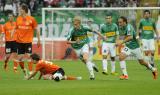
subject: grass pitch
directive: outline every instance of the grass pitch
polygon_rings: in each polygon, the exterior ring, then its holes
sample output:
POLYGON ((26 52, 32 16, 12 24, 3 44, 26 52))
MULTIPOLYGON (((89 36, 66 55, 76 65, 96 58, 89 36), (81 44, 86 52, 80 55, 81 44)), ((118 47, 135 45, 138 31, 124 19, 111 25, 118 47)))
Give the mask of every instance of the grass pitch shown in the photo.
MULTIPOLYGON (((119 80, 119 75, 121 74, 120 67, 118 62, 116 63, 116 67, 117 71, 119 74, 118 76, 106 75, 102 75, 102 68, 101 61, 95 61, 95 62, 99 68, 99 72, 97 74, 95 71, 96 79, 94 80, 89 80, 89 77, 88 72, 85 65, 79 61, 53 61, 57 64, 64 68, 66 75, 81 76, 82 76, 82 80, 69 81, 65 80, 58 82, 56 82, 52 80, 36 80, 39 74, 32 80, 24 80, 22 71, 18 68, 19 73, 15 74, 13 71, 12 67, 12 62, 9 63, 9 69, 7 72, 2 69, 4 68, 0 68, 0 95, 159 95, 160 91, 160 78, 156 80, 154 80, 153 81, 151 72, 144 67, 138 64, 137 61, 127 61, 128 72, 129 76, 129 80, 119 80)), ((158 68, 160 67, 160 65, 159 61, 155 61, 158 68)), ((3 63, 1 61, 0 66, 1 67, 3 67, 3 63)), ((110 62, 109 64, 109 72, 110 70, 110 62)))

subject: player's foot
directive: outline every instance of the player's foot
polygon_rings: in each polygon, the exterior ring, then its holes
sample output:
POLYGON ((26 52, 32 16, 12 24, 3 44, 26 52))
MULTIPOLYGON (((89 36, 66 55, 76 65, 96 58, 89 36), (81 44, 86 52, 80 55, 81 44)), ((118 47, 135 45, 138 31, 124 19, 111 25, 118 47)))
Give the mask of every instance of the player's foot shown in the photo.
POLYGON ((112 72, 111 75, 117 76, 119 74, 116 72, 112 72))
POLYGON ((93 69, 97 72, 99 72, 98 68, 95 66, 93 66, 93 69))
POLYGON ((18 73, 17 69, 14 69, 14 73, 18 73))
POLYGON ((158 72, 156 68, 152 73, 153 75, 153 79, 157 79, 158 77, 158 72))
POLYGON ((95 79, 94 75, 91 75, 90 78, 90 80, 95 80, 95 79))
POLYGON ((83 78, 80 76, 75 78, 78 80, 81 80, 83 78))
POLYGON ((120 78, 120 80, 128 80, 128 75, 122 75, 118 78, 120 78))
POLYGON ((107 75, 108 75, 108 72, 107 71, 103 71, 102 74, 107 75))

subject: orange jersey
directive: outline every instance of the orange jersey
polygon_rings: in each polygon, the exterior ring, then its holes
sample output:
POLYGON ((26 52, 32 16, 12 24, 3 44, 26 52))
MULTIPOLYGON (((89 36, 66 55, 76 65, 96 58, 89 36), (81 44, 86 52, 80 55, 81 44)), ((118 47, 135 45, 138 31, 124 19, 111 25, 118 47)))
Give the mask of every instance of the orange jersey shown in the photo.
POLYGON ((5 41, 16 41, 17 37, 16 30, 15 32, 16 23, 15 22, 11 22, 9 21, 5 23, 3 27, 3 31, 2 31, 5 35, 5 41))
POLYGON ((35 18, 31 16, 27 16, 25 17, 19 16, 18 18, 17 16, 16 24, 17 26, 16 27, 17 31, 16 29, 17 33, 17 42, 22 43, 31 43, 33 41, 34 31, 36 29, 37 25, 37 23, 35 19, 33 19, 35 18))
POLYGON ((54 63, 47 61, 42 60, 38 61, 38 63, 36 65, 35 71, 39 71, 43 74, 51 74, 56 71, 60 68, 58 65, 52 64, 54 63))

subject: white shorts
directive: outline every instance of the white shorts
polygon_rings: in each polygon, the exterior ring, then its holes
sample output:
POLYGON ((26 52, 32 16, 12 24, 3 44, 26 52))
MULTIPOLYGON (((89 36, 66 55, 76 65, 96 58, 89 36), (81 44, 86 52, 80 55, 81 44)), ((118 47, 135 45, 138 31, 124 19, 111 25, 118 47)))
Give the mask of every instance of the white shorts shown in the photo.
POLYGON ((116 55, 116 50, 115 43, 109 43, 103 42, 102 45, 102 55, 106 55, 110 54, 111 57, 115 57, 116 55))
POLYGON ((144 39, 142 39, 142 45, 143 51, 154 50, 155 50, 155 44, 154 39, 148 39, 150 40, 144 39))
POLYGON ((127 48, 129 47, 124 47, 121 52, 125 53, 127 56, 132 55, 136 57, 138 59, 143 59, 143 54, 141 49, 140 48, 132 49, 127 48))
POLYGON ((75 49, 75 51, 78 57, 79 57, 85 53, 88 53, 89 55, 89 46, 90 45, 86 44, 80 49, 75 49))

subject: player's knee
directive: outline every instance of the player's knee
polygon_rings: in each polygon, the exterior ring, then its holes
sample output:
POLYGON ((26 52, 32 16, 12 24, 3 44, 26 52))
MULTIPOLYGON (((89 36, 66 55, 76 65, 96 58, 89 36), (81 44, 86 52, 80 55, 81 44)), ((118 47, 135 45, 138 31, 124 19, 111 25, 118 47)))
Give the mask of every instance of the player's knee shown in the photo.
POLYGON ((107 59, 107 55, 103 55, 103 59, 107 59))
POLYGON ((125 60, 126 56, 125 54, 121 53, 119 56, 119 61, 121 61, 125 60))
POLYGON ((115 61, 115 57, 111 57, 111 61, 115 61))

